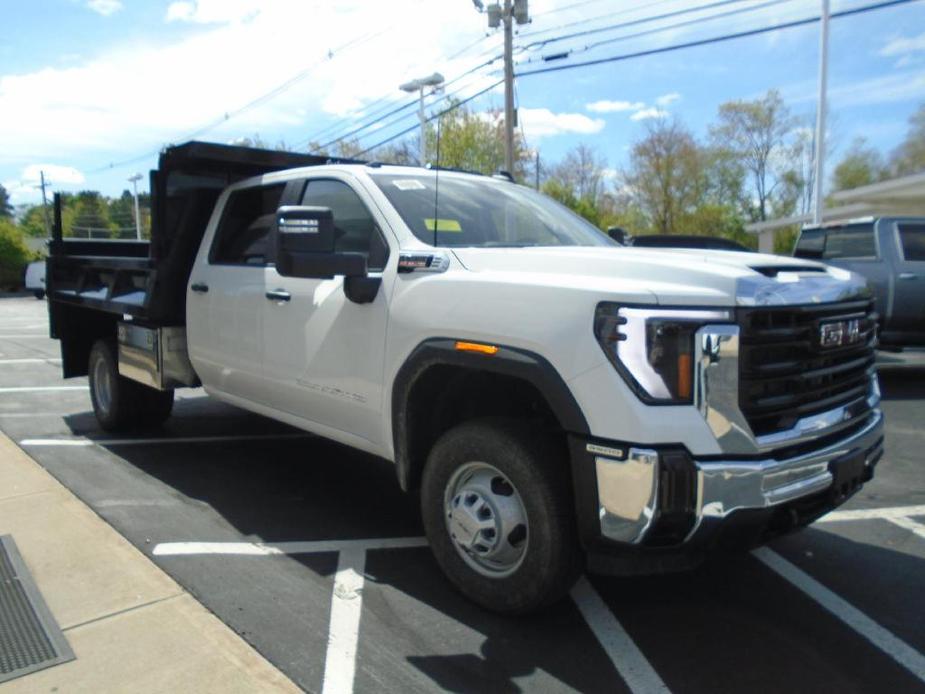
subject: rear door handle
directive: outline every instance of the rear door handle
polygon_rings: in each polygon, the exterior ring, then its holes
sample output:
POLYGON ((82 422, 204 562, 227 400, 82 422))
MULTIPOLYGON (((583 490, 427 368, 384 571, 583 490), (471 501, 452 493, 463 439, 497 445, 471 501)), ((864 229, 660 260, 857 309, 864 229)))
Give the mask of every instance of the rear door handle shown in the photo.
POLYGON ((207 293, 209 289, 208 285, 203 283, 193 283, 190 287, 191 290, 198 293, 207 293))
POLYGON ((898 279, 901 280, 913 280, 918 278, 918 275, 914 273, 904 272, 899 274, 898 279))
POLYGON ((269 300, 281 302, 286 302, 290 301, 291 297, 290 293, 283 290, 274 290, 266 292, 265 297, 269 300))

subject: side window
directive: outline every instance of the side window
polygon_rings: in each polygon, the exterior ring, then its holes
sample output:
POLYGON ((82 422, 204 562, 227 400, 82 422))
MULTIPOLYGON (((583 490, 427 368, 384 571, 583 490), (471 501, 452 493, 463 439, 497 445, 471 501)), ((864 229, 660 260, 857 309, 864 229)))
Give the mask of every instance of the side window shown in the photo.
POLYGON ((899 224, 899 232, 903 253, 904 260, 909 261, 925 261, 925 224, 899 224))
POLYGON ((210 263, 264 266, 267 262, 270 231, 286 184, 276 184, 269 186, 260 186, 242 189, 232 193, 228 199, 210 253, 210 263))
POLYGON ((838 259, 877 258, 873 224, 860 224, 827 230, 823 259, 838 259))
POLYGON ((802 231, 794 251, 794 256, 797 257, 811 259, 817 259, 821 258, 825 244, 825 232, 820 229, 807 229, 802 231))
POLYGON ((331 208, 335 229, 335 250, 342 252, 358 252, 367 256, 367 262, 369 270, 380 270, 384 269, 388 254, 388 247, 372 216, 358 195, 346 184, 340 181, 327 179, 309 180, 301 204, 308 206, 317 206, 331 208))

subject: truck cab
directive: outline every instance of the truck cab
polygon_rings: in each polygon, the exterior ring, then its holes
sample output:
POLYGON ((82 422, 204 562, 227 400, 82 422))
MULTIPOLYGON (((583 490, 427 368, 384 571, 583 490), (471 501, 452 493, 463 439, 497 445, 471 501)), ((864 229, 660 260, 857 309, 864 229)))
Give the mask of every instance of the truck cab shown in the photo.
POLYGON ((803 227, 794 249, 794 257, 814 259, 858 273, 869 281, 873 289, 879 322, 881 348, 898 349, 909 346, 925 347, 925 217, 878 217, 828 223, 821 226, 803 227))
POLYGON ((747 548, 801 527, 840 504, 871 478, 882 453, 882 416, 873 352, 876 330, 873 300, 862 276, 814 261, 725 251, 622 247, 571 211, 530 188, 486 175, 328 160, 297 166, 284 155, 209 147, 165 153, 154 177, 156 198, 187 202, 156 222, 151 246, 92 245, 55 238, 49 262, 49 306, 53 335, 61 340, 65 376, 88 374, 95 412, 104 429, 152 427, 169 416, 174 389, 200 384, 216 398, 394 462, 398 485, 418 495, 425 532, 438 564, 460 591, 484 607, 507 614, 533 611, 565 595, 583 568, 621 574, 688 568, 719 547, 747 548), (219 187, 217 171, 237 161, 234 179, 219 187), (266 166, 263 173, 243 175, 247 163, 266 166))

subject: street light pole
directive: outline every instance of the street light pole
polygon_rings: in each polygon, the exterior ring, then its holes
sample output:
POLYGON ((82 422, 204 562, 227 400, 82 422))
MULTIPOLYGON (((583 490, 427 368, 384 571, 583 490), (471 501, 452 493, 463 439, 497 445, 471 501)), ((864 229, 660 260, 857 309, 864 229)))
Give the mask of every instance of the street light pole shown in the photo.
POLYGON ((819 52, 819 89, 815 135, 813 196, 814 206, 813 222, 817 225, 821 224, 823 220, 823 189, 825 146, 827 86, 828 32, 829 20, 829 0, 821 0, 821 20, 819 52))
POLYGON ((136 173, 127 179, 133 184, 134 209, 135 213, 136 237, 140 241, 142 237, 141 230, 140 212, 137 188, 137 183, 142 177, 141 173, 136 173))
POLYGON ((444 81, 444 77, 439 73, 436 72, 429 76, 412 80, 401 85, 399 88, 404 91, 410 93, 417 92, 419 96, 419 107, 418 112, 420 124, 420 136, 421 140, 419 153, 420 157, 420 165, 424 166, 427 162, 426 139, 426 117, 424 105, 425 88, 432 87, 435 91, 444 81))

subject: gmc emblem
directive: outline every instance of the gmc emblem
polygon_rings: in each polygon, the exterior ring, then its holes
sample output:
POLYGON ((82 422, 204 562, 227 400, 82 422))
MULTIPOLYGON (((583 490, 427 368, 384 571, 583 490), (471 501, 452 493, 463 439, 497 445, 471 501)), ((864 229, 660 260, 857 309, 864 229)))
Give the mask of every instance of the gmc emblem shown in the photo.
POLYGON ((843 346, 856 343, 860 340, 860 329, 859 320, 854 319, 846 321, 833 321, 821 324, 819 330, 820 347, 824 348, 831 348, 843 346))

